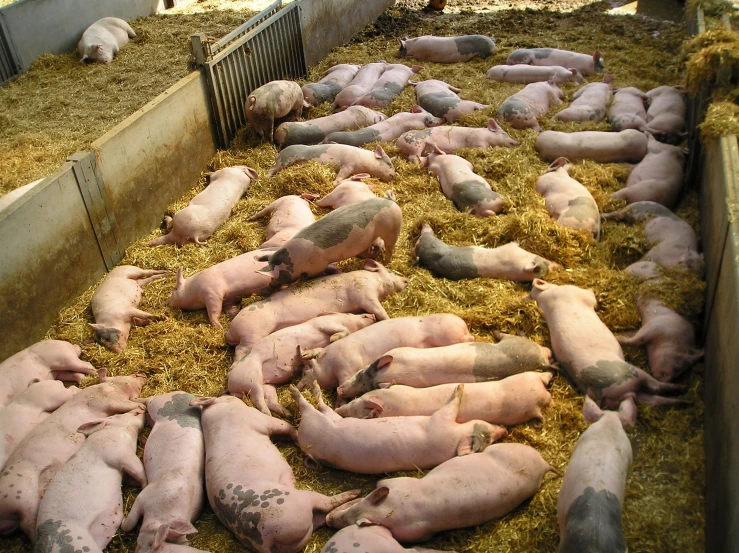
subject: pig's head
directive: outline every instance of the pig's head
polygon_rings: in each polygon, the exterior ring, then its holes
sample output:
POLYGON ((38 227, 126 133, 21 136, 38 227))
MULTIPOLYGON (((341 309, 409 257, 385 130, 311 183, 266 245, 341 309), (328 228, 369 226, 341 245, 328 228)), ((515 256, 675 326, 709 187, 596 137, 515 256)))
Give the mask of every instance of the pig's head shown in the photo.
POLYGON ((399 57, 404 58, 407 56, 407 49, 406 44, 410 37, 406 36, 402 38, 398 38, 400 45, 398 55, 399 57))
POLYGON ((83 63, 90 63, 95 62, 109 64, 113 59, 113 53, 110 48, 100 44, 90 44, 85 47, 83 56, 80 61, 83 63))
POLYGON ((564 157, 559 157, 552 162, 549 166, 546 171, 547 173, 551 172, 556 171, 561 168, 566 172, 568 172, 571 165, 568 159, 564 157))
POLYGON ((387 155, 380 145, 378 145, 375 150, 374 154, 377 162, 376 167, 379 179, 388 182, 395 179, 395 172, 393 166, 393 162, 396 157, 391 158, 387 155))
POLYGON ((181 268, 179 268, 176 277, 176 285, 169 298, 165 302, 165 306, 183 309, 187 309, 194 308, 198 302, 196 302, 194 297, 188 291, 188 284, 187 279, 183 276, 183 272, 181 268))
POLYGON ((379 292, 378 294, 380 301, 391 295, 402 291, 407 287, 408 279, 395 273, 376 261, 371 259, 367 259, 364 264, 363 269, 375 274, 378 282, 378 286, 379 292))
POLYGON ((103 324, 95 323, 94 324, 90 323, 89 326, 94 332, 96 339, 107 348, 116 353, 121 353, 126 346, 127 342, 127 335, 117 328, 107 326, 103 324))
MULTIPOLYGON (((165 553, 170 550, 170 545, 176 543, 182 543, 185 539, 187 535, 197 533, 197 530, 189 521, 178 519, 161 525, 157 520, 150 520, 150 524, 144 523, 141 527, 137 541, 137 545, 134 553, 165 553)), ((181 551, 185 553, 191 549, 184 546, 179 546, 181 551)))
POLYGON ((547 282, 539 278, 537 278, 532 281, 532 290, 530 294, 531 298, 538 302, 542 294, 549 290, 557 288, 558 286, 554 284, 547 282))
POLYGON ((376 418, 380 417, 383 411, 383 403, 381 397, 373 397, 373 394, 370 392, 347 403, 336 408, 335 412, 343 417, 348 417, 365 419, 376 418))
POLYGON ((388 517, 388 509, 381 506, 389 492, 389 488, 384 486, 376 489, 364 498, 353 500, 329 512, 326 518, 326 523, 328 527, 339 529, 351 525, 356 524, 360 526, 379 524, 388 517))
POLYGON ((600 73, 605 72, 604 59, 599 50, 596 50, 593 55, 593 59, 594 69, 595 72, 600 73))
POLYGON ((253 181, 258 179, 258 174, 255 169, 247 166, 234 166, 229 169, 238 169, 252 181, 253 181))
POLYGON ((509 136, 507 132, 500 127, 494 119, 490 119, 488 123, 487 129, 496 136, 493 144, 505 147, 512 147, 520 145, 520 142, 513 139, 509 136))
POLYGON ((426 128, 433 127, 441 125, 445 122, 443 118, 439 118, 434 116, 430 113, 418 105, 414 105, 411 110, 412 113, 421 113, 425 114, 424 124, 426 128))
POLYGON ((138 397, 147 379, 146 375, 141 373, 125 376, 108 376, 106 368, 102 368, 97 371, 101 383, 112 386, 118 393, 124 396, 128 399, 133 399, 138 397))
POLYGON ((705 271, 704 255, 686 247, 685 252, 680 257, 679 264, 685 267, 689 271, 695 273, 697 276, 702 277, 705 271))
POLYGON ((340 385, 337 389, 337 393, 338 397, 343 399, 355 397, 374 388, 374 380, 379 370, 388 365, 393 361, 393 356, 389 355, 384 355, 366 367, 357 372, 354 376, 340 385))
POLYGON ((144 429, 144 420, 145 410, 142 405, 141 407, 122 414, 118 414, 85 423, 78 427, 77 432, 84 434, 85 436, 89 436, 94 433, 105 429, 118 428, 129 430, 137 435, 144 429))
POLYGON ((572 68, 567 69, 571 72, 571 76, 570 80, 578 84, 584 84, 586 81, 582 74, 580 73, 578 69, 572 68))
POLYGON ((626 429, 633 427, 636 421, 637 413, 636 407, 634 401, 634 393, 628 395, 619 405, 618 412, 610 411, 604 411, 588 396, 586 396, 583 408, 583 412, 584 418, 588 423, 592 424, 600 420, 605 416, 606 417, 617 419, 622 427, 626 429))

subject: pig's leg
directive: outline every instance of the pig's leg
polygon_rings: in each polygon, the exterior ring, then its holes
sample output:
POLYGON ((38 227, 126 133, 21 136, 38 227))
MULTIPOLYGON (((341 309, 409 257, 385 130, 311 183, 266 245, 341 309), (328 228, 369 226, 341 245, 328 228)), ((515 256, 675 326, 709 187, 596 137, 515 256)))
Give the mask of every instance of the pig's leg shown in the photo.
POLYGON ((342 181, 348 178, 356 172, 352 164, 346 164, 342 165, 335 178, 334 184, 337 184, 342 181))
POLYGON ((361 490, 355 489, 333 496, 326 496, 315 492, 305 491, 299 491, 298 493, 307 495, 311 500, 313 505, 313 528, 316 529, 326 525, 326 515, 331 511, 358 497, 361 493, 361 490))
POLYGON ((131 321, 132 325, 137 326, 145 326, 152 322, 160 319, 160 316, 148 313, 139 309, 134 308, 130 310, 131 321))
POLYGON ((291 384, 289 388, 290 393, 294 400, 298 405, 301 416, 304 416, 312 411, 315 411, 315 408, 306 400, 298 389, 298 388, 291 384))
POLYGON ((674 393, 685 391, 685 386, 677 384, 668 383, 662 382, 642 370, 637 368, 636 371, 642 388, 645 388, 653 394, 674 393))
POLYGON ((377 297, 373 298, 365 297, 362 302, 359 307, 366 312, 375 316, 376 321, 388 320, 389 316, 377 297))
POLYGON ((223 297, 213 293, 207 293, 204 299, 209 320, 212 326, 223 329, 219 319, 222 313, 222 309, 224 304, 223 297))
MULTIPOLYGON (((137 497, 127 517, 121 522, 121 530, 128 532, 132 531, 138 523, 141 518, 145 516, 146 508, 145 504, 148 497, 148 489, 143 489, 137 497)), ((153 488, 149 488, 150 491, 153 488)))
POLYGON ((148 246, 152 246, 163 245, 169 244, 176 243, 176 237, 172 232, 161 236, 147 243, 148 246))
POLYGON ((323 414, 330 420, 335 421, 340 421, 344 418, 339 415, 332 409, 324 403, 322 394, 320 386, 317 381, 314 381, 313 386, 312 392, 314 396, 318 402, 318 410, 323 414))
POLYGON ((293 414, 286 408, 279 403, 275 386, 267 384, 263 385, 264 396, 268 409, 272 412, 286 418, 292 418, 293 414))
POLYGON ((141 407, 141 403, 123 399, 106 398, 102 400, 104 408, 110 415, 127 413, 130 411, 142 408, 141 407))
POLYGON ((358 255, 358 257, 363 258, 377 259, 378 257, 382 257, 384 261, 386 259, 385 250, 385 245, 384 241, 381 237, 377 237, 370 246, 367 250, 358 255))
POLYGON ((647 325, 641 327, 632 337, 624 336, 617 336, 618 342, 623 345, 636 346, 643 346, 658 336, 659 329, 653 326, 647 325))
POLYGON ((131 454, 124 457, 121 461, 120 466, 120 470, 139 484, 141 488, 145 488, 147 484, 147 480, 144 467, 140 459, 132 452, 131 454))
POLYGON ((141 286, 142 286, 154 280, 170 275, 171 273, 165 270, 149 270, 137 268, 132 268, 127 271, 127 278, 134 280, 141 286))
POLYGON ((271 437, 276 435, 283 436, 289 436, 297 444, 297 430, 290 423, 274 418, 270 417, 267 421, 268 432, 271 437))
POLYGON ((656 406, 670 406, 689 405, 690 401, 672 398, 666 398, 661 396, 640 392, 636 394, 636 402, 656 406))
POLYGON ((66 382, 71 382, 80 383, 85 378, 85 374, 75 372, 65 371, 54 371, 53 373, 54 379, 66 382))

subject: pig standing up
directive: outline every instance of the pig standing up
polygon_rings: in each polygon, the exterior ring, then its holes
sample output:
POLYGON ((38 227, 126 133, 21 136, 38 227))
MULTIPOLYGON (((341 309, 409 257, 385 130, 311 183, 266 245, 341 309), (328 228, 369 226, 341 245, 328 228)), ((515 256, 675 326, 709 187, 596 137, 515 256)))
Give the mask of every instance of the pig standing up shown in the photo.
POLYGON ((48 486, 39 506, 36 540, 34 551, 38 553, 55 553, 62 550, 59 545, 68 545, 75 551, 102 553, 120 526, 123 516, 122 478, 124 473, 133 478, 142 488, 146 486, 146 476, 141 460, 136 456, 137 438, 144 425, 144 409, 140 405, 137 410, 85 423, 76 430, 88 437, 79 449, 56 474, 48 486))
POLYGON ((415 65, 410 67, 400 64, 388 64, 381 76, 374 84, 371 90, 364 96, 355 103, 369 107, 388 108, 393 100, 400 95, 406 85, 411 77, 421 71, 423 67, 415 65))
POLYGON ((253 303, 239 313, 234 319, 226 335, 226 343, 237 347, 233 358, 238 359, 256 342, 279 329, 299 324, 326 313, 351 313, 366 312, 374 315, 377 321, 387 320, 389 316, 380 302, 390 295, 404 290, 408 282, 406 278, 398 276, 373 260, 366 260, 363 270, 327 276, 316 279, 308 286, 280 291, 262 301, 253 303))
POLYGON ((703 357, 703 351, 695 348, 695 334, 692 324, 686 319, 665 305, 658 299, 640 296, 637 300, 637 307, 642 319, 642 326, 632 337, 618 336, 618 340, 622 345, 645 346, 647 350, 649 365, 652 375, 658 380, 665 382, 673 381, 703 357))
POLYGON ((446 404, 430 416, 396 417, 385 419, 368 419, 342 418, 323 402, 320 387, 314 382, 313 392, 318 402, 318 409, 314 408, 302 395, 295 386, 290 385, 290 393, 299 406, 301 416, 297 442, 304 453, 315 462, 335 468, 363 474, 377 474, 397 471, 432 468, 458 455, 482 452, 488 445, 508 435, 505 428, 477 420, 461 424, 456 422, 462 398, 464 385, 460 384, 446 404))
POLYGON ((304 85, 302 89, 305 99, 311 106, 315 106, 325 102, 333 102, 337 94, 351 82, 361 67, 357 65, 345 64, 340 64, 330 68, 322 79, 316 83, 304 85))
POLYGON ((121 353, 126 346, 131 326, 145 326, 158 317, 138 309, 143 291, 142 286, 154 280, 167 276, 169 272, 160 270, 146 270, 130 265, 122 265, 113 269, 95 291, 92 297, 91 304, 92 312, 96 322, 90 325, 99 341, 107 348, 117 353, 121 353))
POLYGON ((486 78, 494 81, 521 84, 527 84, 536 82, 551 81, 555 84, 566 82, 571 82, 582 84, 586 82, 584 78, 577 69, 554 66, 535 66, 534 65, 499 65, 491 67, 486 74, 486 78))
POLYGON ((630 471, 632 462, 632 448, 624 429, 633 426, 636 418, 633 402, 627 400, 621 404, 618 413, 611 411, 602 412, 593 401, 586 397, 583 409, 585 420, 592 424, 580 437, 566 471, 558 497, 557 508, 560 532, 560 553, 568 553, 578 551, 625 553, 627 549, 621 521, 621 508, 624 500, 626 480, 630 471))
POLYGON ((640 201, 653 201, 672 209, 678 202, 682 187, 684 158, 687 153, 687 149, 662 143, 650 136, 648 142, 648 150, 646 155, 640 163, 636 165, 629 175, 625 187, 612 194, 612 198, 625 200, 629 203, 640 201))
POLYGON ((283 169, 299 163, 314 161, 332 166, 337 172, 334 184, 337 184, 351 175, 359 173, 367 173, 386 182, 394 180, 395 174, 392 163, 394 159, 387 156, 387 155, 379 144, 373 152, 352 146, 340 144, 323 144, 310 146, 296 145, 290 146, 280 151, 274 165, 266 175, 271 177, 283 169))
POLYGON ((304 100, 302 89, 296 82, 284 80, 277 80, 268 83, 254 90, 247 99, 245 106, 245 112, 248 122, 260 137, 267 138, 270 142, 274 142, 275 120, 282 118, 296 118, 301 116, 303 107, 310 107, 304 100))
POLYGON ((634 129, 642 131, 646 128, 646 121, 647 117, 646 113, 645 104, 648 98, 646 94, 637 88, 631 87, 616 89, 610 108, 608 111, 608 119, 613 130, 617 132, 626 129, 634 129))
POLYGON ((137 542, 137 551, 153 551, 157 535, 162 527, 168 528, 161 541, 169 541, 179 544, 186 544, 186 535, 198 532, 191 523, 198 518, 203 505, 205 452, 203 435, 200 420, 200 410, 188 404, 196 398, 192 394, 176 391, 146 399, 148 418, 152 429, 146 441, 143 458, 148 484, 137 497, 128 515, 121 525, 122 531, 131 532, 138 522, 143 519, 137 542))
POLYGON ((637 163, 643 159, 647 152, 647 137, 642 133, 632 128, 619 132, 585 131, 569 133, 548 130, 541 133, 536 141, 535 148, 544 160, 551 161, 561 157, 574 161, 589 159, 602 163, 617 162, 624 162, 637 163))
POLYGON ((9 404, 35 380, 60 380, 80 383, 85 376, 97 374, 96 370, 90 363, 80 360, 81 350, 79 346, 60 340, 42 340, 8 358, 0 364, 0 408, 9 404))
MULTIPOLYGON (((511 426, 535 419, 543 422, 542 409, 552 404, 552 398, 546 388, 554 375, 550 372, 533 372, 529 371, 492 382, 473 382, 465 385, 465 391, 456 421, 462 423, 478 419, 494 424, 511 426)), ((343 417, 372 418, 406 416, 430 416, 445 404, 456 388, 456 382, 421 389, 409 386, 393 385, 388 388, 370 391, 346 404, 337 408, 335 412, 343 417)))
POLYGON ((305 277, 310 278, 323 273, 332 263, 355 257, 375 259, 381 257, 386 263, 391 260, 401 227, 402 217, 401 209, 394 201, 382 198, 373 198, 336 209, 311 225, 303 229, 269 257, 266 267, 261 270, 272 275, 271 287, 278 288, 305 277))
POLYGON ((481 342, 459 343, 426 349, 411 347, 397 347, 388 350, 339 386, 336 392, 340 398, 349 398, 377 388, 385 388, 398 384, 421 388, 449 383, 480 382, 499 379, 529 371, 551 367, 551 351, 526 338, 495 332, 499 342, 495 344, 481 342))
POLYGON ((481 454, 453 458, 433 469, 422 478, 404 477, 385 479, 378 482, 375 490, 363 499, 351 502, 330 512, 326 521, 330 527, 341 528, 360 522, 385 526, 392 532, 394 538, 402 542, 420 542, 428 540, 439 531, 474 526, 504 516, 537 492, 546 473, 552 469, 535 449, 526 445, 514 443, 492 444, 481 454))
POLYGON ((659 394, 684 391, 684 386, 660 382, 644 371, 626 362, 621 348, 616 338, 599 318, 595 311, 597 303, 593 292, 570 285, 558 286, 536 278, 533 282, 531 295, 543 312, 550 331, 553 352, 557 360, 580 390, 607 408, 616 408, 624 399, 633 398, 639 402, 664 406, 684 403, 679 400, 664 398, 659 394))
POLYGON ((649 107, 647 111, 647 130, 660 141, 672 144, 678 144, 688 135, 685 131, 686 121, 686 106, 683 96, 685 91, 683 86, 661 86, 646 92, 649 100, 649 107))
POLYGON ((281 147, 299 144, 308 145, 321 143, 329 134, 341 131, 353 131, 382 121, 388 118, 383 114, 362 106, 351 106, 342 112, 303 122, 284 122, 275 130, 275 141, 281 147))
POLYGON ((489 106, 475 102, 461 99, 456 93, 462 90, 441 80, 425 80, 414 85, 418 104, 423 108, 435 116, 442 118, 449 123, 458 122, 462 115, 478 110, 487 108, 489 106))
POLYGON ((561 157, 556 160, 550 165, 545 174, 538 178, 536 185, 537 192, 544 196, 546 208, 552 218, 564 226, 585 231, 593 236, 598 241, 600 237, 601 219, 598 207, 591 193, 581 183, 569 176, 569 170, 571 166, 566 159, 561 157))
MULTIPOLYGON (((80 448, 86 437, 77 431, 81 425, 108 416, 140 409, 141 405, 131 400, 137 398, 146 379, 143 374, 120 377, 106 377, 105 369, 100 369, 101 384, 82 389, 28 433, 8 459, 0 478, 0 535, 9 535, 20 528, 31 541, 35 540, 39 502, 52 478, 66 462, 80 448)), ((78 477, 78 484, 83 480, 78 477)))
POLYGON ((114 17, 104 17, 89 26, 84 32, 78 44, 78 51, 82 57, 80 62, 96 62, 108 64, 130 40, 137 37, 135 32, 125 20, 114 17))
POLYGON ((435 117, 416 104, 409 113, 403 112, 396 114, 384 121, 360 130, 352 132, 338 132, 328 135, 325 140, 326 144, 332 142, 360 147, 365 144, 376 141, 387 142, 394 140, 407 131, 415 129, 422 129, 441 125, 445 120, 435 117))
POLYGON ((306 199, 295 195, 287 195, 279 198, 257 213, 250 217, 248 221, 255 221, 267 216, 271 216, 266 231, 266 240, 261 244, 260 249, 277 248, 282 246, 299 231, 315 222, 315 218, 306 199))
POLYGON ((519 129, 532 128, 538 132, 542 130, 536 118, 545 114, 554 106, 561 104, 563 92, 552 80, 545 82, 536 82, 529 84, 522 90, 506 99, 499 109, 498 116, 508 123, 514 128, 519 129))
POLYGON ((446 154, 432 143, 428 145, 434 149, 422 162, 439 180, 442 191, 447 198, 451 200, 457 209, 462 212, 471 214, 481 218, 491 217, 501 212, 506 202, 497 192, 493 191, 488 182, 482 177, 475 173, 473 165, 467 160, 459 156, 446 154))
POLYGON ((407 549, 403 547, 392 537, 392 533, 386 527, 363 522, 359 524, 349 525, 333 535, 320 553, 352 553, 356 547, 361 547, 360 551, 364 553, 454 553, 418 547, 407 549))
POLYGON ((529 49, 519 49, 512 52, 505 61, 509 65, 526 64, 538 66, 559 66, 577 69, 582 75, 587 76, 591 75, 597 72, 605 72, 603 58, 600 52, 596 50, 593 56, 570 51, 548 48, 533 48, 529 49))
POLYGON ((333 106, 335 111, 342 111, 355 104, 371 90, 384 72, 387 66, 386 61, 380 61, 362 66, 353 79, 343 90, 336 95, 333 106))
POLYGON ((481 35, 470 35, 446 37, 424 36, 409 39, 407 36, 400 40, 399 57, 403 58, 407 57, 429 62, 444 63, 452 63, 465 62, 477 57, 485 59, 493 54, 496 45, 492 37, 481 35))
POLYGON ((611 83, 613 79, 613 75, 606 75, 600 83, 591 83, 584 86, 577 90, 574 94, 572 104, 567 108, 557 113, 552 119, 565 122, 580 122, 585 121, 600 122, 606 117, 607 107, 613 95, 613 90, 611 83))
POLYGON ((319 207, 328 207, 332 209, 374 198, 375 195, 370 188, 370 185, 363 181, 371 175, 365 174, 354 175, 349 179, 342 181, 332 192, 315 202, 319 207))
POLYGON ((187 207, 175 214, 174 218, 166 216, 164 220, 166 228, 169 233, 149 242, 148 246, 175 243, 178 247, 190 242, 205 246, 205 241, 227 220, 234 205, 248 189, 252 180, 256 180, 258 176, 254 169, 243 166, 235 166, 216 171, 209 176, 207 188, 192 199, 187 207))
POLYGON ((521 249, 515 241, 492 249, 478 246, 449 246, 434 236, 434 232, 428 224, 424 224, 421 234, 413 250, 413 256, 419 264, 427 268, 436 276, 456 280, 483 277, 500 278, 523 282, 545 277, 551 269, 562 268, 557 264, 521 249))
POLYGON ((289 381, 302 364, 301 351, 317 348, 323 348, 340 339, 375 322, 375 316, 368 314, 329 314, 312 319, 304 323, 288 327, 274 332, 253 345, 243 357, 235 359, 228 375, 228 391, 233 395, 247 395, 258 410, 268 415, 273 411, 282 416, 288 417, 292 414, 279 403, 275 386, 289 381))
POLYGON ((447 345, 474 341, 474 337, 469 333, 466 323, 460 318, 451 314, 434 314, 420 317, 400 317, 378 322, 326 347, 304 352, 303 359, 307 361, 303 376, 298 384, 299 389, 305 389, 316 382, 324 389, 334 389, 351 379, 355 373, 389 351, 399 347, 420 348, 436 348, 447 345))
POLYGON ((205 477, 209 503, 221 522, 232 531, 240 542, 260 553, 296 553, 302 550, 314 531, 325 524, 325 517, 328 512, 359 495, 360 490, 354 490, 330 497, 311 491, 295 489, 295 479, 290 467, 269 438, 275 434, 296 438, 296 430, 286 422, 264 415, 231 395, 217 398, 196 398, 191 404, 203 406, 202 421, 206 453, 205 477))

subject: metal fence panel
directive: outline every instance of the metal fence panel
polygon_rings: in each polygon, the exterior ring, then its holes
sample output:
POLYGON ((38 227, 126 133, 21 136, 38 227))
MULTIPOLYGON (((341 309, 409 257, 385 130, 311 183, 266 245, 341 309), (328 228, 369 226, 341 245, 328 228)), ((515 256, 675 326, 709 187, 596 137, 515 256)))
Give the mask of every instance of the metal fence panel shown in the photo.
POLYGON ((20 75, 22 68, 3 20, 0 17, 0 86, 4 85, 20 75))

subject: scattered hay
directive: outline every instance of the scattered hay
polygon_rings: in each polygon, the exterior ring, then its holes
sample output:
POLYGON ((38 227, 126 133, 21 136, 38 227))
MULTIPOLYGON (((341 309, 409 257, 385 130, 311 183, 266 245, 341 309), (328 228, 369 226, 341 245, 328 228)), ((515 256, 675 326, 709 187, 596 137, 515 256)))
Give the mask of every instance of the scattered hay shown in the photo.
POLYGON ((739 106, 732 102, 719 102, 710 105, 707 111, 703 121, 698 127, 704 142, 717 139, 722 136, 731 135, 739 135, 739 106))
POLYGON ((691 94, 697 96, 704 89, 710 90, 714 98, 719 98, 737 87, 739 80, 739 33, 725 30, 717 30, 705 33, 689 42, 685 49, 689 52, 693 52, 686 64, 686 87, 691 94))
POLYGON ((720 17, 724 14, 732 14, 735 10, 732 2, 728 0, 687 0, 686 5, 686 9, 693 12, 698 9, 702 9, 705 15, 711 17, 720 17))

